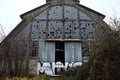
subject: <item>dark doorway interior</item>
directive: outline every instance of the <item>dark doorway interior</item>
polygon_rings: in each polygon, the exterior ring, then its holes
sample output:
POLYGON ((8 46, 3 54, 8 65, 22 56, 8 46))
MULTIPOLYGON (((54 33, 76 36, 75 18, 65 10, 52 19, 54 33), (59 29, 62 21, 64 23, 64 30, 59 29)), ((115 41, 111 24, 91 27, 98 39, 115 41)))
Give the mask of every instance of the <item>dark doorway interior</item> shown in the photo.
POLYGON ((65 63, 65 55, 64 46, 64 42, 58 41, 55 43, 55 62, 58 62, 59 61, 63 63, 64 65, 65 63))

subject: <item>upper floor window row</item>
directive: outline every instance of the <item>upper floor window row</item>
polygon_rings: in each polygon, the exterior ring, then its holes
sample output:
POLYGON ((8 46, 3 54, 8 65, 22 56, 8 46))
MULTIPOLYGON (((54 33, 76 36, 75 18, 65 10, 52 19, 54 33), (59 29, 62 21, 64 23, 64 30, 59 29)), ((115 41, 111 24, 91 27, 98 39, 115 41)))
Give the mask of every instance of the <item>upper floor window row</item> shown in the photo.
POLYGON ((36 17, 35 19, 47 19, 54 20, 59 19, 70 20, 68 19, 72 20, 71 19, 77 20, 79 19, 86 20, 91 20, 91 18, 86 14, 82 11, 74 7, 66 5, 56 5, 58 6, 54 6, 49 8, 45 10, 36 17))

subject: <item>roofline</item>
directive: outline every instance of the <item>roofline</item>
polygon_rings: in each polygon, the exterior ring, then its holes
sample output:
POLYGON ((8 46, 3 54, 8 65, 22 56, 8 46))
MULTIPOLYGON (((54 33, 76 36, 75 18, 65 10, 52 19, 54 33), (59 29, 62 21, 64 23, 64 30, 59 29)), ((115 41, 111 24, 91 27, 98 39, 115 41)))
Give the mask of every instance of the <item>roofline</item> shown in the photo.
MULTIPOLYGON (((103 20, 106 16, 105 15, 97 11, 83 5, 78 3, 75 3, 79 6, 83 6, 82 7, 94 12, 95 13, 101 16, 102 16, 103 20)), ((26 15, 36 10, 49 4, 51 3, 47 3, 43 5, 31 10, 20 15, 20 18, 23 19, 25 15, 26 15)))
POLYGON ((97 11, 85 6, 81 4, 75 3, 79 6, 83 6, 82 7, 94 12, 95 13, 103 17, 103 20, 106 16, 105 15, 97 11))
POLYGON ((20 15, 20 18, 23 19, 25 15, 26 15, 36 10, 49 4, 51 3, 47 3, 45 4, 40 6, 36 8, 26 12, 20 15))
POLYGON ((1 43, 5 42, 10 39, 10 37, 14 34, 17 29, 18 31, 18 26, 21 26, 25 20, 26 19, 23 19, 11 32, 3 39, 1 43))

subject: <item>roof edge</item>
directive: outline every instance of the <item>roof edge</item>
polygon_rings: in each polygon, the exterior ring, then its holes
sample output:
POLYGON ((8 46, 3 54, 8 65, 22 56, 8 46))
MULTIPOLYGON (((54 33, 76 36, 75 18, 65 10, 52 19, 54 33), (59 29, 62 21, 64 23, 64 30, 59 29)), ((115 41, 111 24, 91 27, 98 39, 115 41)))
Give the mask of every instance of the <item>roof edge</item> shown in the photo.
MULTIPOLYGON (((82 7, 94 12, 101 16, 103 20, 106 16, 105 15, 95 10, 90 8, 78 3, 74 3, 78 5, 78 6, 82 6, 82 7)), ((43 5, 31 10, 20 15, 20 17, 22 20, 25 16, 26 15, 36 10, 49 4, 51 3, 47 3, 43 5)))
POLYGON ((103 20, 106 16, 105 15, 95 10, 85 6, 81 4, 75 3, 79 6, 83 6, 82 7, 94 12, 101 16, 103 20))
POLYGON ((20 15, 20 18, 23 19, 24 19, 25 15, 26 15, 36 10, 49 4, 51 3, 47 3, 45 4, 44 4, 40 6, 38 6, 38 7, 28 11, 20 15))

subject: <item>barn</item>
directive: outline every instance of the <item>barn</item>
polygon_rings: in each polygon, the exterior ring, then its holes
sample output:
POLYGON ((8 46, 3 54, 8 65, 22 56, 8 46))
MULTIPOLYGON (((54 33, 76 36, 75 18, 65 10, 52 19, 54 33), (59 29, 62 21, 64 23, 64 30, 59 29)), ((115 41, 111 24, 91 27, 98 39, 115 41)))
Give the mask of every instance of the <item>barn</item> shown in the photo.
POLYGON ((101 35, 103 32, 104 27, 103 24, 107 25, 106 24, 103 20, 106 16, 102 14, 85 6, 81 4, 79 0, 46 0, 46 4, 45 4, 25 13, 21 15, 20 16, 22 20, 15 28, 5 39, 3 42, 5 41, 9 41, 11 46, 12 53, 17 54, 22 54, 22 56, 25 56, 26 61, 25 59, 26 64, 29 64, 29 67, 31 71, 32 72, 39 75, 39 74, 44 73, 50 75, 58 74, 59 72, 70 69, 70 68, 82 65, 83 62, 87 62, 89 59, 90 54, 91 56, 91 46, 97 37, 101 35))

